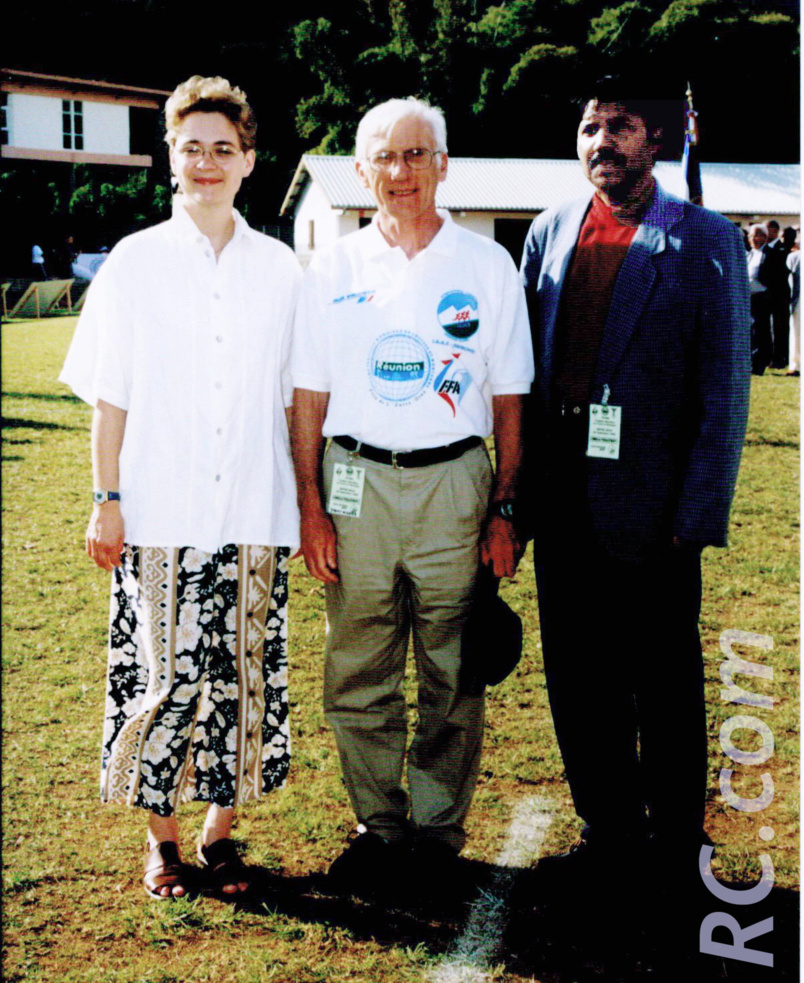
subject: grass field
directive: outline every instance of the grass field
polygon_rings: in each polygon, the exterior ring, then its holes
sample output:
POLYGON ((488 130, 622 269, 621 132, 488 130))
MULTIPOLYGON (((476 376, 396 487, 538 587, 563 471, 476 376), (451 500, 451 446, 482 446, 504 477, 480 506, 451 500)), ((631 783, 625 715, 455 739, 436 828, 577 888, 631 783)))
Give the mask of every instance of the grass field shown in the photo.
MULTIPOLYGON (((3 448, 3 980, 64 983, 341 983, 407 983, 450 980, 554 983, 585 979, 614 981, 592 962, 568 970, 538 933, 532 902, 512 903, 499 941, 474 950, 473 965, 455 970, 454 942, 484 917, 471 910, 396 909, 321 896, 311 887, 310 874, 323 871, 340 850, 354 820, 340 778, 335 746, 319 706, 324 625, 322 590, 297 561, 292 568, 290 639, 293 763, 287 788, 241 813, 236 830, 250 861, 263 867, 266 886, 262 901, 240 909, 206 897, 167 905, 147 900, 140 885, 144 817, 124 808, 99 806, 97 785, 104 693, 108 576, 95 568, 82 552, 91 483, 89 464, 90 410, 56 381, 74 325, 72 317, 4 324, 2 328, 3 448)), ((730 978, 773 981, 797 979, 794 914, 798 874, 799 412, 797 381, 771 373, 754 381, 751 417, 728 550, 706 551, 702 626, 711 737, 707 828, 718 847, 720 878, 748 886, 758 879, 760 851, 772 855, 779 907, 774 933, 749 944, 777 952, 776 970, 743 976, 738 964, 730 978), (770 724, 776 751, 763 768, 735 766, 734 790, 747 797, 759 794, 759 772, 772 774, 775 799, 762 813, 737 812, 725 802, 718 788, 719 769, 732 765, 720 749, 719 728, 733 713, 756 714, 770 724), (773 710, 757 711, 721 700, 719 635, 728 628, 772 637, 772 651, 742 646, 739 655, 773 667, 773 680, 747 680, 748 688, 773 695, 773 710), (762 827, 774 828, 770 843, 757 838, 762 827)), ((548 827, 543 852, 566 848, 577 828, 562 773, 544 687, 532 566, 528 555, 504 595, 524 619, 526 653, 516 673, 490 693, 482 773, 468 824, 467 857, 492 864, 506 847, 512 819, 531 803, 548 827)), ((184 807, 185 851, 189 857, 203 807, 184 807)), ((684 726, 683 706, 668 727, 684 726)))

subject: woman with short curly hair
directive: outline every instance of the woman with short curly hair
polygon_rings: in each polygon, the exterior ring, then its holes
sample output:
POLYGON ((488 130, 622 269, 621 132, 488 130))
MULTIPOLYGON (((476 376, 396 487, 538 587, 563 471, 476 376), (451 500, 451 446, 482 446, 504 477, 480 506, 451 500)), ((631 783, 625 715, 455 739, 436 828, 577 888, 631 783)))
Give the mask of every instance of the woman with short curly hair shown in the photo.
POLYGON ((102 801, 124 802, 148 811, 148 835, 144 882, 147 893, 158 899, 184 896, 192 886, 191 871, 181 862, 176 808, 181 800, 200 799, 209 803, 197 851, 212 887, 231 895, 247 890, 250 878, 230 836, 235 807, 284 783, 290 756, 285 625, 288 554, 298 545, 298 519, 287 423, 292 393, 287 366, 291 327, 300 277, 299 265, 289 248, 251 229, 233 206, 236 193, 255 165, 256 121, 243 93, 223 79, 195 76, 177 87, 165 108, 171 171, 179 189, 170 220, 121 240, 93 282, 60 378, 95 408, 92 432, 94 505, 86 536, 87 553, 100 567, 113 572, 106 714, 101 781, 102 801))

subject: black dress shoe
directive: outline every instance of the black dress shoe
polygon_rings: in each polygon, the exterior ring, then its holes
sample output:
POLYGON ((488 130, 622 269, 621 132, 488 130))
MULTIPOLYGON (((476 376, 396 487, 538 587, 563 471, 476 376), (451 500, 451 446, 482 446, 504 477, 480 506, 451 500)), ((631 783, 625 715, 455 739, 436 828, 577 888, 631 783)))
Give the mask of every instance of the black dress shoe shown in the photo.
POLYGON ((327 886, 336 891, 358 894, 374 894, 389 893, 399 888, 406 869, 406 864, 410 851, 408 841, 390 842, 374 832, 366 831, 350 837, 344 850, 332 863, 327 874, 327 886))
POLYGON ((464 899, 474 891, 475 883, 470 863, 462 858, 457 850, 445 842, 433 837, 421 837, 415 841, 410 857, 410 864, 407 876, 409 889, 420 899, 441 902, 464 899))
POLYGON ((542 858, 538 861, 536 870, 537 878, 544 886, 573 891, 582 884, 615 891, 619 894, 630 891, 635 884, 643 867, 645 837, 634 835, 615 838, 596 838, 579 837, 565 853, 542 858))

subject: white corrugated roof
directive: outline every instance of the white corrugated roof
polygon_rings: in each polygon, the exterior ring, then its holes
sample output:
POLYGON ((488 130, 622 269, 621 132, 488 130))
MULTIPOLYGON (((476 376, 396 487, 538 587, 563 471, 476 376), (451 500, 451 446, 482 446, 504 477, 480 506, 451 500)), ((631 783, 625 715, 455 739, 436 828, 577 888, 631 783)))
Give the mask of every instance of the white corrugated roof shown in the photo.
MULTIPOLYGON (((705 206, 721 213, 755 215, 787 214, 798 215, 801 209, 801 187, 800 164, 738 163, 701 163, 701 174, 705 206)), ((684 197, 683 177, 680 162, 658 162, 655 169, 656 176, 668 192, 684 197)))
MULTIPOLYGON (((440 207, 458 211, 492 211, 537 212, 586 193, 589 187, 577 160, 470 158, 450 157, 448 179, 438 186, 437 203, 440 207)), ((702 163, 701 168, 705 207, 724 213, 753 215, 800 213, 800 166, 795 164, 702 163)), ((304 155, 283 205, 283 213, 299 195, 307 181, 306 171, 318 184, 333 208, 374 209, 376 205, 370 193, 356 178, 353 156, 304 155)), ((681 169, 679 162, 657 162, 655 174, 665 189, 682 197, 684 192, 681 169)))

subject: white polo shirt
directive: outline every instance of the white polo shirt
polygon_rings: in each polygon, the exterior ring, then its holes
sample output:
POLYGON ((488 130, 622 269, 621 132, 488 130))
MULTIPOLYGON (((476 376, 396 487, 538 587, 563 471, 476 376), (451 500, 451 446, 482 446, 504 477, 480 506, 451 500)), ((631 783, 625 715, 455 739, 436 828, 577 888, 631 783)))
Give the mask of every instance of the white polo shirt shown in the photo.
POLYGON ((535 375, 524 293, 514 263, 502 245, 456 226, 447 212, 438 212, 445 222, 430 244, 410 261, 400 247, 390 247, 375 223, 344 237, 331 248, 314 257, 305 275, 294 328, 292 371, 294 387, 330 393, 324 436, 347 435, 380 448, 402 451, 445 445, 472 435, 487 437, 493 430, 491 395, 526 394, 535 375))
POLYGON ((748 272, 750 291, 752 294, 759 293, 764 293, 767 289, 766 285, 760 282, 759 277, 761 268, 765 258, 765 254, 762 249, 756 249, 752 248, 747 255, 748 272))
POLYGON ((296 495, 285 409, 293 401, 289 364, 292 323, 302 272, 293 252, 278 241, 254 231, 236 211, 234 235, 216 264, 213 247, 178 201, 169 221, 127 237, 116 246, 91 285, 60 379, 93 407, 101 399, 128 412, 120 462, 120 489, 126 541, 136 545, 193 546, 212 552, 227 543, 297 547, 299 540, 296 495))

